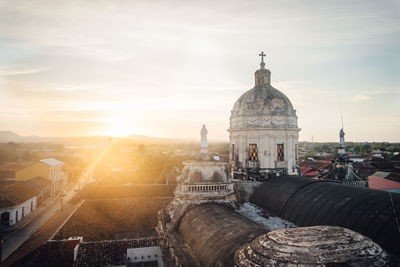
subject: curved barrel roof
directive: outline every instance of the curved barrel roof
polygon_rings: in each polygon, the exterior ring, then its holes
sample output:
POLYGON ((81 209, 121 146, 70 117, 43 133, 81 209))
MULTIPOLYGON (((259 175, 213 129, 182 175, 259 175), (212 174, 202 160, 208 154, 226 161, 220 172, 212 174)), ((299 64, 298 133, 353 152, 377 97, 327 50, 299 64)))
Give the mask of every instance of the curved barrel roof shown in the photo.
POLYGON ((344 227, 353 230, 369 237, 388 251, 400 256, 400 230, 397 223, 395 214, 397 214, 398 220, 400 220, 400 194, 383 191, 346 186, 332 182, 313 180, 308 178, 296 176, 285 176, 273 178, 267 181, 255 190, 250 199, 251 202, 271 212, 300 226, 331 225, 344 227))
POLYGON ((248 243, 259 236, 269 231, 258 224, 239 214, 227 206, 208 203, 195 206, 184 214, 178 226, 178 232, 183 239, 189 246, 193 254, 198 260, 201 266, 234 266, 234 254, 238 248, 248 243))

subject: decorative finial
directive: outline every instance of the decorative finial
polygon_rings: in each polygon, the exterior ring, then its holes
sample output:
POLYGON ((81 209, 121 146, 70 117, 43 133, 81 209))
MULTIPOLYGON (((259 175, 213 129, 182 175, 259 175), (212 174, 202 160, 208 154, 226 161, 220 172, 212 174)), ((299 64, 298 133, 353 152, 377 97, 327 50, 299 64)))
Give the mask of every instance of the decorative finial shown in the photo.
POLYGON ((267 55, 262 51, 259 55, 261 58, 261 64, 260 62, 261 69, 265 69, 264 55, 265 56, 267 55))

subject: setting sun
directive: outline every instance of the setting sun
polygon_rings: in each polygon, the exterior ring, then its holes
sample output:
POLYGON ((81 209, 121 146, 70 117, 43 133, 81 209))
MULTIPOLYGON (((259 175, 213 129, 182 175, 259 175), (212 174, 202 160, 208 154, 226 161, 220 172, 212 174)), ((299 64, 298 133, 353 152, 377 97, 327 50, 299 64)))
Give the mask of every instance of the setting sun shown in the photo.
POLYGON ((134 129, 133 129, 127 125, 115 124, 117 125, 112 125, 107 129, 106 134, 109 136, 120 137, 125 136, 131 134, 135 132, 134 129))

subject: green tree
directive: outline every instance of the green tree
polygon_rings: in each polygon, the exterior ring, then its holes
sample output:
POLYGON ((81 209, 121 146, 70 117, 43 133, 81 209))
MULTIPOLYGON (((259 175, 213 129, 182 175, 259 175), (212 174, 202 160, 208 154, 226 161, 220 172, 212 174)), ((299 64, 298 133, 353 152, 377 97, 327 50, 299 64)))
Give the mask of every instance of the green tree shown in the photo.
POLYGON ((304 159, 313 158, 315 158, 315 154, 312 152, 308 152, 304 155, 304 159))

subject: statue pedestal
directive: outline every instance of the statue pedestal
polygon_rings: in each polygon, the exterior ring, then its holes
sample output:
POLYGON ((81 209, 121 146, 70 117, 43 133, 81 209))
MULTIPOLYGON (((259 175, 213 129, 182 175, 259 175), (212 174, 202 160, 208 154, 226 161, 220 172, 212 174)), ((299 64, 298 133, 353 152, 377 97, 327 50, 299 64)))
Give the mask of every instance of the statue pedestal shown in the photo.
POLYGON ((201 154, 200 152, 201 155, 201 159, 204 161, 206 161, 210 159, 208 153, 208 147, 201 147, 201 152, 200 150, 201 154))
POLYGON ((182 215, 191 207, 204 203, 214 203, 226 205, 232 208, 238 208, 238 198, 234 189, 234 185, 233 183, 226 174, 225 163, 223 162, 211 161, 195 161, 185 161, 182 173, 177 179, 177 185, 174 194, 175 196, 173 201, 168 205, 167 209, 173 226, 175 227, 178 223, 182 215))

